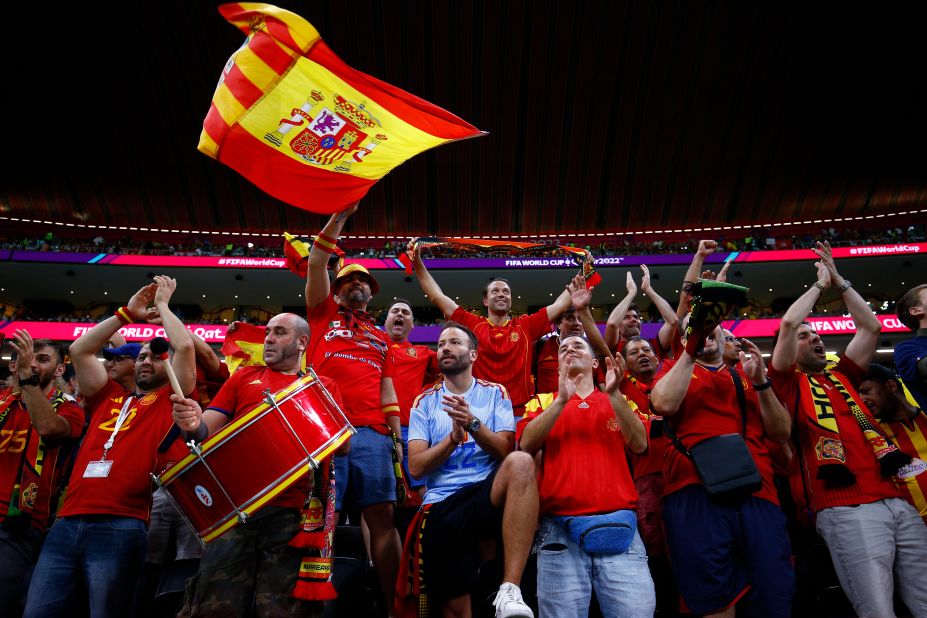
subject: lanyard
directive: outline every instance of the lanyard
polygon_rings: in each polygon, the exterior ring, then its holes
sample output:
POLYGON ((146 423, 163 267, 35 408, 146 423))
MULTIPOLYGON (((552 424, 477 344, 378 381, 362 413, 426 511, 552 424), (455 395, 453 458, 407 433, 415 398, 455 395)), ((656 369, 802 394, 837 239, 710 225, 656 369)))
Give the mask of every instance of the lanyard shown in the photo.
POLYGON ((104 445, 103 455, 101 460, 106 460, 107 453, 113 446, 117 435, 128 416, 129 410, 133 401, 134 395, 127 396, 127 398, 120 412, 111 435, 104 445))

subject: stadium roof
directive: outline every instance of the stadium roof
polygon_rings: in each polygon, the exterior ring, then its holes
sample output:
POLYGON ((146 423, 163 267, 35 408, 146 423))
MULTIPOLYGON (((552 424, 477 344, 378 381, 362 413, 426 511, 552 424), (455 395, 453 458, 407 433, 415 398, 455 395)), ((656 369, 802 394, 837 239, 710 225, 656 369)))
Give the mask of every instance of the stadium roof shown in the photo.
MULTIPOLYGON (((545 1, 359 2, 277 2, 312 21, 332 49, 351 65, 438 104, 489 133, 487 137, 444 146, 407 162, 373 188, 349 229, 351 233, 501 235, 653 229, 840 218, 922 210, 927 190, 927 96, 920 19, 893 6, 759 2, 559 2, 545 1)), ((19 3, 6 14, 4 107, 5 167, 0 184, 0 215, 77 223, 265 231, 314 231, 323 219, 273 200, 228 169, 196 151, 198 135, 222 66, 243 36, 219 16, 212 2, 165 1, 114 4, 19 3)))

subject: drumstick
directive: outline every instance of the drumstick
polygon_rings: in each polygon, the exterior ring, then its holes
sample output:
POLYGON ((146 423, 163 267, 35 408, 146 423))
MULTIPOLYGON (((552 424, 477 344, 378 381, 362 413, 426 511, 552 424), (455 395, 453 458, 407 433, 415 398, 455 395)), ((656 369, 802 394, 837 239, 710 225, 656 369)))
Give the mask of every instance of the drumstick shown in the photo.
POLYGON ((151 353, 165 362, 164 365, 173 390, 175 394, 182 398, 185 397, 173 369, 169 361, 168 351, 170 346, 167 340, 161 337, 154 337, 149 344, 151 353))

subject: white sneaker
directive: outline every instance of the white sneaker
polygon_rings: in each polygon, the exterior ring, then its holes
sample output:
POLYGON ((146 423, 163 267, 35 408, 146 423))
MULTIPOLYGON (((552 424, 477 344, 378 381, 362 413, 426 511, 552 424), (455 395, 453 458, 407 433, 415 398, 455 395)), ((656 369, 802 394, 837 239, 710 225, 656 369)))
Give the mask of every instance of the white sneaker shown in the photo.
POLYGON ((534 614, 530 607, 524 603, 521 593, 520 588, 512 583, 506 582, 501 585, 493 603, 496 610, 495 613, 496 618, 534 618, 534 614))

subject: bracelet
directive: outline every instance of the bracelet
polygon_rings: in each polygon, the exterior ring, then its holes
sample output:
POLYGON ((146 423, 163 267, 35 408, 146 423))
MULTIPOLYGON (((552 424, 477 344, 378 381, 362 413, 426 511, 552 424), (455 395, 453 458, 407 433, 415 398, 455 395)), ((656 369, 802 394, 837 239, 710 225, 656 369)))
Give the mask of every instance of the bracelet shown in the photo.
POLYGON ((334 253, 337 249, 336 240, 324 234, 320 233, 314 238, 313 246, 329 254, 334 253))
POLYGON ((826 286, 819 281, 817 281, 813 284, 813 288, 814 286, 820 290, 822 295, 824 294, 826 290, 826 286))
POLYGON ((853 285, 851 281, 845 278, 844 282, 838 289, 841 294, 845 292, 847 290, 853 287, 853 285))
POLYGON ((767 379, 763 384, 757 385, 752 385, 755 392, 758 392, 769 389, 772 385, 771 380, 767 379))
POLYGON ((122 306, 116 310, 114 314, 120 321, 123 325, 128 325, 134 323, 134 319, 130 314, 127 306, 122 306))

